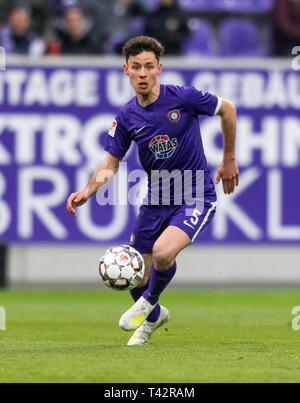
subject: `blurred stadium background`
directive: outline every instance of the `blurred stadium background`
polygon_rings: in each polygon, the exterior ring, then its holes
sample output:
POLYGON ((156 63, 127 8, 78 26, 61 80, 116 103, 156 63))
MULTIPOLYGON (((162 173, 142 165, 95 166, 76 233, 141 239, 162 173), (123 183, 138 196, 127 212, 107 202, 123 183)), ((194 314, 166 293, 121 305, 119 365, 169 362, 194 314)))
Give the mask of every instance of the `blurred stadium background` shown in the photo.
MULTIPOLYGON (((220 193, 219 209, 213 224, 194 246, 183 252, 179 259, 180 267, 174 284, 213 285, 300 285, 300 213, 299 151, 300 145, 300 80, 295 47, 300 45, 300 2, 296 0, 188 0, 173 1, 145 0, 141 2, 128 0, 86 0, 82 3, 72 0, 33 0, 26 3, 0 1, 0 45, 7 53, 1 52, 0 97, 0 286, 72 286, 94 285, 98 282, 97 263, 104 250, 115 244, 128 243, 138 208, 130 206, 99 207, 95 199, 82 208, 76 220, 66 213, 65 206, 68 195, 84 186, 95 168, 104 158, 103 135, 110 126, 118 109, 132 97, 128 79, 122 75, 123 60, 120 56, 121 47, 128 38, 145 33, 155 36, 166 45, 162 82, 183 85, 192 85, 232 100, 237 106, 239 118, 237 151, 241 172, 241 186, 233 197, 227 198, 220 193)), ((202 133, 209 165, 213 173, 222 159, 222 140, 218 118, 209 119, 203 118, 202 133)), ((134 147, 126 159, 130 170, 138 167, 137 155, 134 147)), ((119 179, 121 192, 128 193, 122 173, 119 179)))

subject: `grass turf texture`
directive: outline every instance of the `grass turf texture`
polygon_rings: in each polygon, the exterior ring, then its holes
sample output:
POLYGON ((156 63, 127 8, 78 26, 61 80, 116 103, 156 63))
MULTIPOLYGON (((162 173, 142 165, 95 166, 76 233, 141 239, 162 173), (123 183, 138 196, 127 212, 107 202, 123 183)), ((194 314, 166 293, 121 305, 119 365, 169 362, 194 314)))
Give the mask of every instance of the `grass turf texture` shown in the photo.
POLYGON ((7 331, 0 331, 0 382, 124 382, 128 383, 153 382, 300 382, 300 332, 292 331, 292 307, 300 305, 299 290, 179 290, 171 289, 162 297, 162 303, 171 310, 172 320, 153 335, 150 345, 139 347, 125 347, 131 334, 120 330, 118 326, 119 317, 132 303, 127 293, 87 291, 0 291, 0 305, 7 309, 7 331))

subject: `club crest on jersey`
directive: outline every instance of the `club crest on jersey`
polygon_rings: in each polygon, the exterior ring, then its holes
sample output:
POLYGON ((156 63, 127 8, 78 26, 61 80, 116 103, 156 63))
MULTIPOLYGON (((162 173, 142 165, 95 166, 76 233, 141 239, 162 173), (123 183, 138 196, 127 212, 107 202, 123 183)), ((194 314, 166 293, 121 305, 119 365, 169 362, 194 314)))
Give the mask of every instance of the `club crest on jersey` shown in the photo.
POLYGON ((115 134, 117 127, 117 121, 115 120, 112 124, 112 125, 108 133, 112 138, 113 136, 114 138, 115 134))
POLYGON ((149 146, 150 149, 156 157, 156 159, 165 159, 169 158, 173 155, 175 151, 178 146, 178 142, 176 138, 170 139, 168 135, 160 135, 153 138, 150 143, 149 146))
POLYGON ((179 122, 180 118, 181 120, 181 115, 179 110, 173 110, 168 113, 168 117, 171 122, 175 122, 175 123, 179 122))

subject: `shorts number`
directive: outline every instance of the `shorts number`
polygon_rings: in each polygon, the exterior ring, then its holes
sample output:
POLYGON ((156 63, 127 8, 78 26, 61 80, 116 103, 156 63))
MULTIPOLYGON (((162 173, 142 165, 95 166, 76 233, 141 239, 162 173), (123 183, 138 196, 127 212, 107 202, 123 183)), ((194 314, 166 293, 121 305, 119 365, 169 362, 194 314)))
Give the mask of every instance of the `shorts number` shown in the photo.
POLYGON ((192 216, 189 221, 187 220, 184 221, 184 224, 195 230, 195 225, 196 227, 199 221, 199 217, 202 215, 200 211, 196 209, 195 209, 192 216))

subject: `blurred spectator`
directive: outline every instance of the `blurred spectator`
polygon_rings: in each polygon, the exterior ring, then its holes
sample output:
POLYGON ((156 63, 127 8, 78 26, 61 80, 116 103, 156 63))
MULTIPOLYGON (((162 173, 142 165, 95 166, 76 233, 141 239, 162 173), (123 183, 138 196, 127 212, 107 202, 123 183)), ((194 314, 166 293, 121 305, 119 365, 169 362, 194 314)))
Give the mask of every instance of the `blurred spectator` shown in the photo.
POLYGON ((145 31, 146 35, 154 37, 160 41, 164 45, 166 55, 180 55, 183 44, 190 35, 190 31, 188 25, 188 14, 178 5, 177 0, 160 0, 159 8, 148 16, 145 31))
POLYGON ((48 49, 49 54, 81 55, 85 55, 104 54, 104 44, 106 37, 97 30, 97 27, 93 20, 86 15, 84 10, 78 2, 68 1, 63 11, 63 17, 61 27, 57 27, 57 39, 49 44, 48 49))
POLYGON ((0 24, 2 24, 6 22, 6 14, 7 4, 7 0, 3 1, 5 0, 0 0, 0 24))
POLYGON ((50 0, 16 0, 12 1, 4 0, 0 0, 0 24, 7 22, 10 13, 12 8, 12 4, 16 4, 16 2, 25 1, 31 11, 31 28, 38 36, 42 37, 47 36, 48 33, 51 32, 51 28, 49 16, 50 14, 50 0))
POLYGON ((133 36, 143 34, 144 30, 144 22, 143 17, 148 15, 148 8, 142 0, 51 0, 53 18, 53 25, 60 33, 66 31, 66 22, 60 19, 64 9, 69 8, 78 8, 84 10, 86 18, 91 26, 93 23, 93 36, 98 38, 98 43, 102 44, 99 49, 92 53, 104 53, 108 54, 117 53, 122 53, 122 48, 125 42, 133 36))
POLYGON ((31 27, 31 9, 27 3, 22 2, 14 5, 9 14, 8 22, 1 27, 0 32, 0 46, 4 47, 8 55, 9 54, 13 54, 37 56, 43 55, 45 51, 45 44, 34 32, 31 27))
POLYGON ((145 1, 137 0, 98 0, 102 26, 105 27, 109 35, 108 52, 111 53, 117 53, 121 54, 123 45, 130 39, 135 36, 143 34, 145 24, 144 19, 149 13, 149 9, 145 1))
POLYGON ((273 12, 274 31, 275 47, 275 54, 282 56, 291 56, 292 48, 296 46, 300 46, 300 0, 275 0, 275 4, 273 12))
POLYGON ((84 9, 86 15, 91 16, 97 18, 100 5, 103 0, 50 0, 51 6, 50 5, 51 13, 60 18, 63 16, 64 11, 68 8, 75 8, 80 7, 78 8, 84 9))

